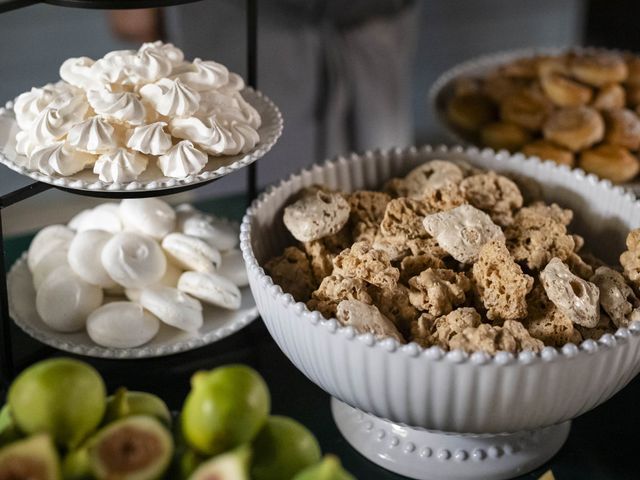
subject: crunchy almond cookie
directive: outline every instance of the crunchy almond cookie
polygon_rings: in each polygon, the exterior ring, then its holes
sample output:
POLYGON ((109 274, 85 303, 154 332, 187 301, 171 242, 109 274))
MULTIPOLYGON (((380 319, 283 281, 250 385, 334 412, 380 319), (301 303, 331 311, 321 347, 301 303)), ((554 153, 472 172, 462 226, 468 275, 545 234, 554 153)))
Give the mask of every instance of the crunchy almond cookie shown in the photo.
POLYGON ((407 241, 406 245, 409 250, 411 255, 420 255, 425 254, 434 256, 442 259, 449 256, 448 252, 441 247, 439 245, 435 238, 430 237, 426 238, 412 239, 407 241))
POLYGON ((479 252, 483 245, 489 241, 496 239, 505 241, 502 229, 494 223, 487 214, 470 205, 463 205, 448 211, 429 215, 424 218, 423 225, 427 232, 436 239, 439 245, 455 259, 462 263, 472 263, 477 260, 479 252))
POLYGON ((335 234, 343 228, 349 219, 350 207, 343 195, 339 193, 323 191, 318 189, 309 191, 300 198, 285 208, 283 220, 286 227, 296 239, 302 242, 308 242, 335 234))
POLYGON ((561 347, 567 343, 571 343, 578 344, 582 341, 582 337, 575 324, 558 309, 548 298, 541 284, 537 283, 530 294, 528 300, 528 315, 523 324, 533 338, 541 340, 545 345, 557 347, 561 347))
POLYGON ((521 351, 528 350, 538 352, 544 347, 544 343, 541 341, 532 337, 528 331, 520 321, 506 320, 502 325, 503 333, 508 332, 515 340, 517 345, 516 350, 521 351))
POLYGON ((387 204, 391 201, 391 197, 385 193, 372 191, 356 191, 349 196, 348 199, 351 209, 350 217, 349 221, 351 225, 354 241, 367 241, 372 243, 383 219, 387 204))
POLYGON ((393 338, 400 343, 405 343, 402 336, 395 327, 395 325, 379 311, 377 307, 355 300, 343 300, 338 305, 336 315, 337 320, 344 326, 351 326, 360 333, 370 333, 380 340, 389 337, 393 338))
POLYGON ((579 252, 580 252, 584 245, 585 241, 583 237, 577 234, 571 234, 572 239, 573 237, 574 243, 574 252, 578 253, 579 252))
POLYGON ((460 189, 467 201, 475 207, 486 212, 496 224, 503 226, 507 225, 512 222, 513 216, 513 211, 522 207, 523 203, 523 197, 517 185, 511 180, 494 172, 489 172, 465 178, 460 184, 460 189))
POLYGON ((405 243, 409 240, 428 236, 423 226, 423 219, 430 211, 425 203, 419 200, 404 197, 391 200, 387 205, 383 219, 380 225, 380 232, 384 237, 393 238, 398 242, 405 243))
POLYGON ((265 271, 272 277, 275 284, 280 285, 283 291, 291 294, 296 301, 307 301, 316 287, 316 284, 308 258, 303 251, 295 247, 287 247, 281 255, 270 260, 264 266, 265 271))
POLYGON ((387 318, 391 319, 402 334, 409 336, 411 325, 419 315, 419 311, 409 302, 409 289, 403 285, 399 284, 394 288, 381 288, 372 286, 368 289, 374 304, 387 318))
POLYGON ((367 284, 363 280, 344 277, 337 275, 331 275, 324 278, 318 289, 312 293, 312 297, 307 304, 310 309, 320 311, 325 317, 330 318, 335 317, 338 303, 343 300, 350 299, 355 299, 370 304, 373 302, 367 290, 367 284))
POLYGON ((571 252, 564 261, 567 265, 571 271, 573 273, 583 279, 587 280, 593 275, 594 271, 591 265, 585 262, 583 258, 578 254, 574 252, 571 252))
POLYGON ((541 270, 554 256, 564 260, 574 251, 575 244, 573 238, 568 234, 564 224, 550 216, 544 214, 536 209, 528 208, 523 208, 515 215, 513 223, 505 228, 506 243, 513 257, 517 262, 526 264, 530 270, 541 270))
POLYGON ((616 327, 626 327, 630 324, 628 317, 634 309, 640 306, 640 301, 635 294, 633 290, 626 282, 622 274, 608 267, 603 266, 598 268, 595 273, 589 280, 598 287, 600 293, 599 300, 600 304, 605 312, 609 315, 616 327))
POLYGON ((429 268, 417 276, 409 280, 410 291, 409 292, 409 299, 412 305, 421 311, 425 311, 432 315, 437 316, 445 315, 450 312, 456 307, 462 305, 466 299, 465 293, 470 289, 471 285, 469 279, 462 273, 458 273, 448 269, 437 269, 429 268))
POLYGON ((601 314, 600 319, 596 327, 592 328, 588 328, 580 326, 579 325, 576 327, 579 332, 584 340, 589 339, 597 341, 600 337, 606 333, 614 333, 616 328, 610 318, 605 314, 601 314))
POLYGON ((353 243, 350 234, 345 227, 337 233, 314 241, 303 243, 304 250, 309 258, 311 267, 317 282, 320 282, 325 277, 332 274, 333 268, 333 259, 342 251, 353 243))
POLYGON ((433 268, 438 269, 445 268, 444 262, 438 257, 427 254, 422 254, 418 255, 405 256, 400 263, 400 281, 406 284, 411 278, 420 274, 420 273, 428 268, 433 268))
POLYGON ((446 183, 438 187, 434 187, 426 190, 420 199, 423 203, 429 213, 435 213, 450 210, 467 202, 458 184, 454 183, 446 183))
POLYGON ((517 320, 527 316, 527 306, 526 297, 533 285, 533 278, 523 273, 521 267, 512 259, 508 250, 503 242, 494 240, 484 245, 480 252, 478 260, 472 267, 472 276, 475 290, 487 311, 487 318, 491 320, 517 320))
POLYGON ((640 288, 640 229, 634 229, 629 232, 626 241, 627 250, 620 255, 620 263, 624 269, 624 273, 636 288, 640 288))
POLYGON ((457 334, 463 332, 466 328, 470 328, 479 326, 481 322, 481 317, 474 308, 469 307, 465 307, 454 310, 446 315, 437 318, 425 313, 419 317, 417 321, 413 322, 411 329, 411 340, 425 348, 432 346, 438 346, 445 350, 449 350, 449 345, 451 338, 457 334))
POLYGON ((458 184, 464 177, 463 171, 455 164, 449 161, 435 159, 425 163, 417 167, 407 174, 404 180, 407 190, 407 196, 414 198, 422 198, 429 190, 441 188, 446 184, 458 184))
POLYGON ((569 209, 564 209, 555 203, 547 204, 541 201, 537 201, 532 203, 526 207, 522 208, 521 211, 537 213, 544 216, 550 217, 566 226, 570 224, 573 218, 573 211, 569 209))
POLYGON ((500 351, 515 353, 517 349, 517 342, 511 334, 500 327, 487 324, 480 324, 479 326, 467 328, 452 337, 449 344, 451 350, 459 349, 469 353, 480 351, 493 355, 500 351))
POLYGON ((396 262, 400 261, 405 257, 411 253, 406 243, 400 237, 387 237, 378 232, 374 238, 372 245, 373 249, 379 250, 387 254, 392 262, 396 262))
POLYGON ((382 191, 387 194, 393 198, 406 197, 408 196, 408 187, 405 179, 401 178, 392 178, 386 182, 383 186, 382 191))
POLYGON ((600 315, 599 304, 599 291, 597 286, 580 278, 572 273, 566 264, 555 256, 540 274, 540 279, 548 298, 552 301, 561 312, 575 323, 590 328, 596 327, 600 315))
POLYGON ((384 288, 394 288, 399 278, 399 270, 391 265, 389 257, 385 252, 373 249, 371 245, 365 242, 356 242, 349 248, 340 253, 334 260, 334 273, 342 276, 361 279, 371 284, 384 288))

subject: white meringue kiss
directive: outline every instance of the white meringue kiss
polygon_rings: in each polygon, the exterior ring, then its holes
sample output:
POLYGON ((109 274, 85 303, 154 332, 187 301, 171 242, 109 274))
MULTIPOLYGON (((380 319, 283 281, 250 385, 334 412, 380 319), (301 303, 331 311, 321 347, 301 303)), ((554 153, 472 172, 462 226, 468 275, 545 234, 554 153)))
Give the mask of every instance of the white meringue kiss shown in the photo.
POLYGON ((101 260, 104 267, 113 280, 126 288, 140 288, 157 283, 163 277, 166 267, 166 258, 157 242, 148 236, 132 232, 120 232, 112 237, 104 246, 101 253, 101 260))
POLYGON ((125 199, 121 201, 119 209, 120 215, 124 225, 127 229, 139 231, 156 239, 160 240, 175 229, 176 221, 176 214, 172 207, 167 203, 157 198, 143 198, 139 199, 125 199))
POLYGON ((87 319, 87 333, 92 340, 99 345, 110 348, 134 348, 143 345, 151 340, 158 333, 160 326, 158 318, 143 309, 141 305, 132 302, 120 301, 106 304, 93 311, 87 319))
POLYGON ((96 113, 120 122, 125 122, 134 125, 139 125, 144 124, 146 117, 146 111, 143 104, 135 93, 123 91, 121 92, 111 92, 106 89, 100 89, 87 91, 87 98, 89 103, 96 113))
POLYGON ((180 291, 174 288, 163 286, 156 286, 143 289, 140 296, 140 302, 142 306, 154 314, 163 322, 176 328, 190 332, 196 332, 202 326, 203 322, 202 306, 199 301, 180 291))
POLYGON ((28 167, 33 170, 38 170, 43 173, 49 175, 56 173, 62 176, 67 176, 72 175, 82 170, 86 167, 93 164, 96 157, 88 153, 76 150, 64 142, 58 142, 51 144, 36 148, 30 153, 28 167))
POLYGON ((158 113, 167 116, 176 116, 180 117, 189 116, 196 112, 198 108, 200 99, 199 93, 183 83, 179 80, 173 80, 164 78, 153 84, 149 84, 142 87, 139 92, 142 97, 153 106, 158 113))
POLYGON ((208 155, 195 147, 191 141, 183 140, 171 148, 166 154, 162 155, 158 158, 157 163, 160 169, 165 176, 175 178, 184 178, 190 175, 198 173, 204 168, 208 161, 208 155))
POLYGON ((103 203, 91 209, 84 210, 75 215, 68 223, 68 227, 77 232, 81 232, 87 230, 101 230, 113 233, 121 232, 123 228, 119 213, 119 203, 103 203))
POLYGON ((103 300, 103 293, 102 289, 86 282, 78 276, 67 266, 60 266, 49 274, 38 290, 36 297, 36 310, 44 323, 55 331, 64 332, 73 332, 81 330, 85 327, 87 316, 94 310, 100 306, 103 300))
POLYGON ((152 155, 160 155, 166 153, 172 146, 172 138, 164 129, 168 124, 164 122, 156 122, 149 124, 136 127, 127 141, 127 146, 133 150, 152 155))
POLYGON ((164 43, 161 41, 151 42, 143 43, 139 50, 139 52, 146 50, 154 50, 162 54, 175 66, 181 65, 184 60, 184 54, 182 50, 176 47, 171 43, 164 43))
POLYGON ((229 70, 223 65, 213 61, 204 61, 197 57, 192 63, 185 63, 175 69, 172 73, 172 78, 178 79, 191 88, 197 91, 203 91, 218 88, 228 84, 229 78, 229 70))
POLYGON ((256 130, 247 123, 237 120, 237 116, 224 116, 220 114, 215 114, 203 119, 194 117, 182 118, 173 118, 170 122, 170 130, 174 136, 191 140, 199 146, 206 152, 212 155, 235 155, 248 152, 259 142, 259 136, 256 130))
POLYGON ((93 172, 98 175, 101 181, 112 183, 124 183, 136 180, 141 173, 145 171, 148 163, 148 159, 145 155, 122 148, 118 148, 111 152, 100 155, 93 168, 93 172))
POLYGON ((95 63, 94 60, 88 57, 79 57, 77 58, 69 58, 60 66, 59 73, 61 78, 70 84, 86 90, 99 88, 100 83, 91 67, 95 63))
POLYGON ((86 230, 76 234, 69 247, 68 256, 68 264, 75 273, 85 281, 91 284, 104 288, 112 288, 117 286, 104 267, 101 260, 101 254, 105 244, 111 239, 112 234, 103 230, 86 230))
POLYGON ((114 150, 118 145, 115 135, 114 127, 104 118, 99 116, 94 116, 77 124, 68 131, 67 138, 67 143, 79 150, 87 151, 93 153, 105 153, 114 150))

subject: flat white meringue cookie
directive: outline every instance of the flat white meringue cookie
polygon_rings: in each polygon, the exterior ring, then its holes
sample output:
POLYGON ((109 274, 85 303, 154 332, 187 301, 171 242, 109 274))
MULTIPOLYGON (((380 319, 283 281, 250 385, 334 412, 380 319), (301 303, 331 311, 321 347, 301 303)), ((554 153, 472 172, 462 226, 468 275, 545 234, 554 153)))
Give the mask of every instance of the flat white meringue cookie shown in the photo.
POLYGON ((57 224, 45 227, 38 232, 32 240, 28 250, 27 259, 27 263, 29 268, 32 272, 37 264, 46 256, 55 251, 68 251, 70 244, 74 237, 74 232, 66 226, 57 224))
POLYGON ((114 235, 103 247, 101 255, 102 264, 109 275, 114 281, 126 288, 140 288, 157 283, 165 273, 167 261, 165 255, 156 241, 145 235, 132 232, 121 232, 114 235))
POLYGON ((96 344, 110 348, 134 348, 145 344, 152 340, 158 332, 160 327, 160 322, 157 317, 145 310, 140 304, 124 301, 118 301, 106 304, 93 311, 88 317, 86 326, 88 335, 96 344))
MULTIPOLYGON (((183 270, 179 268, 169 261, 167 261, 167 265, 165 273, 156 285, 165 286, 176 288, 179 279, 183 272, 183 270)), ((139 302, 140 296, 142 289, 138 288, 128 288, 124 290, 124 294, 130 301, 139 302)))
POLYGON ((63 62, 59 70, 60 77, 65 81, 72 85, 79 87, 85 90, 94 89, 99 87, 100 83, 96 77, 91 67, 95 63, 94 60, 88 57, 78 57, 76 58, 70 58, 63 62))
POLYGON ((159 240, 175 229, 176 223, 176 214, 169 204, 157 198, 143 198, 141 199, 125 199, 121 201, 119 209, 121 218, 125 227, 129 229, 141 232, 154 238, 159 240))
POLYGON ((36 292, 46 279, 50 273, 60 266, 68 266, 67 254, 67 250, 54 250, 43 257, 35 266, 32 273, 33 284, 36 292))
POLYGON ((118 148, 108 153, 105 153, 99 156, 93 168, 93 172, 98 175, 99 179, 104 182, 115 183, 124 183, 131 182, 137 179, 141 173, 145 171, 148 164, 148 160, 146 156, 138 152, 131 151, 124 148, 118 148))
POLYGON ((190 271, 182 274, 178 282, 178 289, 204 302, 230 310, 236 310, 240 308, 242 296, 239 288, 230 280, 216 273, 206 272, 194 272, 190 271))
POLYGON ((150 124, 139 126, 134 129, 127 142, 127 146, 131 149, 145 154, 158 155, 166 153, 172 146, 172 136, 165 132, 164 128, 168 124, 165 122, 156 122, 150 124))
POLYGON ((37 291, 36 298, 36 309, 43 322, 55 331, 64 332, 73 332, 81 330, 85 327, 87 316, 102 304, 103 298, 102 289, 86 282, 74 273, 69 266, 61 266, 50 273, 37 291))
POLYGON ((139 50, 141 52, 148 49, 153 50, 159 52, 167 58, 171 63, 174 67, 180 65, 184 62, 184 54, 182 50, 175 46, 171 43, 165 43, 161 41, 151 42, 143 43, 139 50))
POLYGON ((239 233, 238 229, 229 223, 211 216, 194 210, 191 214, 181 214, 179 225, 180 230, 185 234, 202 239, 213 247, 222 252, 233 248, 238 244, 239 238, 239 233))
POLYGON ((199 91, 203 91, 220 88, 228 83, 229 79, 229 70, 223 65, 213 61, 204 61, 199 58, 195 58, 192 63, 184 64, 174 69, 172 73, 172 78, 176 78, 194 90, 199 91))
POLYGON ((146 111, 143 104, 135 93, 126 91, 118 92, 111 92, 105 88, 97 90, 91 90, 87 92, 87 98, 89 103, 96 113, 104 116, 115 121, 127 123, 133 125, 139 125, 144 124, 146 117, 146 111))
POLYGON ((157 161, 158 166, 165 176, 173 178, 186 178, 187 176, 199 173, 204 168, 208 161, 208 155, 195 147, 191 141, 186 140, 182 140, 171 148, 169 151, 159 157, 157 161))
POLYGON ((93 285, 96 285, 102 288, 113 288, 117 285, 107 272, 103 265, 101 256, 104 245, 111 239, 112 234, 103 230, 85 230, 76 234, 69 247, 68 254, 68 261, 69 265, 74 272, 85 281, 93 285))
POLYGON ((77 232, 81 232, 87 230, 103 230, 112 233, 119 233, 123 228, 119 213, 119 204, 110 202, 101 204, 91 209, 87 209, 80 212, 69 221, 68 227, 77 232))
POLYGON ((68 132, 66 142, 78 150, 94 153, 104 153, 109 152, 117 148, 118 144, 115 134, 114 128, 104 117, 98 116, 94 116, 75 125, 68 132))
POLYGON ((186 270, 193 270, 201 272, 214 272, 221 261, 221 256, 220 252, 201 239, 180 233, 170 233, 162 240, 162 246, 168 257, 178 265, 186 270))
POLYGON ((177 117, 189 116, 196 112, 198 108, 200 99, 199 93, 183 83, 179 80, 175 80, 163 78, 153 84, 148 84, 142 87, 139 92, 142 98, 151 104, 155 109, 159 113, 166 116, 179 116, 177 117))
POLYGON ((142 290, 140 297, 140 304, 159 318, 162 322, 182 330, 189 332, 196 332, 201 328, 203 321, 202 306, 199 301, 180 291, 178 289, 164 286, 153 286, 142 290))
POLYGON ((217 269, 216 273, 228 279, 239 287, 243 287, 249 284, 245 263, 241 251, 237 249, 233 249, 222 253, 221 265, 217 269))
POLYGON ((29 156, 28 165, 31 169, 37 170, 48 175, 58 174, 64 176, 72 175, 82 170, 86 167, 93 164, 96 158, 94 155, 76 150, 63 141, 35 148, 29 156))

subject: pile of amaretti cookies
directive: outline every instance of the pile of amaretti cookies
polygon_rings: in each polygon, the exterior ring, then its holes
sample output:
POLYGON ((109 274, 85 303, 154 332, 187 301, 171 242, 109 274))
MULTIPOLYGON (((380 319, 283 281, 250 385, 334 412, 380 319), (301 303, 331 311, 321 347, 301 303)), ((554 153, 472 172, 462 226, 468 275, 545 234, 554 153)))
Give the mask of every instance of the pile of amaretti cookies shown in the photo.
POLYGON ((354 327, 359 333, 370 332, 379 338, 392 337, 402 343, 415 342, 422 346, 487 352, 532 350, 595 339, 640 317, 639 302, 634 290, 640 287, 640 230, 630 232, 627 242, 629 250, 620 257, 623 269, 607 266, 586 250, 583 238, 568 231, 574 213, 558 205, 526 200, 515 181, 491 171, 484 171, 465 165, 435 159, 416 168, 405 177, 389 180, 381 191, 337 192, 315 186, 301 190, 284 210, 284 224, 298 242, 265 264, 266 271, 283 290, 328 318, 336 318, 342 325, 354 327))

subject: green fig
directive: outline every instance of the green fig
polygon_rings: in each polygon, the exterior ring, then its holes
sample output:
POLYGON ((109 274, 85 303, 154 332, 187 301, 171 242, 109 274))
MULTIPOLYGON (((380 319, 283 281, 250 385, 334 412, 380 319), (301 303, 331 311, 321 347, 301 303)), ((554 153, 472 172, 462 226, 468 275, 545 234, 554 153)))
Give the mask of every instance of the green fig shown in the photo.
POLYGON ((216 456, 200 465, 198 469, 189 477, 189 480, 250 480, 250 469, 251 449, 247 444, 232 451, 216 456))
POLYGON ((271 416, 253 442, 253 449, 254 455, 251 473, 254 480, 291 480, 297 474, 306 468, 319 462, 321 457, 321 450, 316 438, 306 427, 291 418, 279 416, 271 416))
POLYGON ((85 446, 68 453, 63 460, 62 465, 62 472, 64 480, 91 480, 93 476, 92 473, 91 464, 88 450, 85 446))
POLYGON ((169 478, 177 480, 185 480, 191 477, 192 473, 207 459, 190 448, 186 446, 181 447, 177 446, 176 451, 171 468, 169 478))
POLYGON ((105 415, 103 420, 103 424, 107 424, 119 419, 134 415, 142 415, 153 416, 159 420, 169 428, 171 427, 171 413, 164 401, 155 395, 145 392, 129 391, 125 388, 119 388, 114 395, 107 398, 106 410, 105 415))
POLYGON ((297 474, 294 478, 294 480, 356 480, 355 477, 350 474, 343 469, 339 460, 335 455, 326 455, 320 463, 309 467, 297 474))
POLYGON ((48 434, 39 434, 17 441, 5 447, 0 450, 0 479, 56 480, 61 480, 59 456, 51 439, 48 434))
POLYGON ((28 368, 19 375, 9 389, 8 399, 13 419, 20 430, 27 434, 31 434, 44 432, 49 433, 57 444, 72 449, 82 443, 99 425, 104 415, 106 400, 106 394, 104 382, 97 371, 86 363, 67 358, 56 358, 40 362, 28 368))
POLYGON ((17 440, 22 437, 13 419, 11 414, 9 404, 3 406, 0 410, 0 447, 4 446, 17 440))
POLYGON ((147 416, 131 416, 116 421, 103 428, 90 439, 87 445, 90 465, 94 477, 98 479, 139 480, 156 480, 162 478, 169 466, 174 452, 173 440, 168 430, 155 418, 147 416))
POLYGON ((263 379, 255 370, 243 365, 233 365, 217 368, 209 372, 198 372, 192 378, 192 389, 186 399, 181 416, 181 425, 183 437, 189 446, 201 453, 209 455, 216 455, 251 441, 264 425, 270 410, 270 395, 266 384, 263 379))

